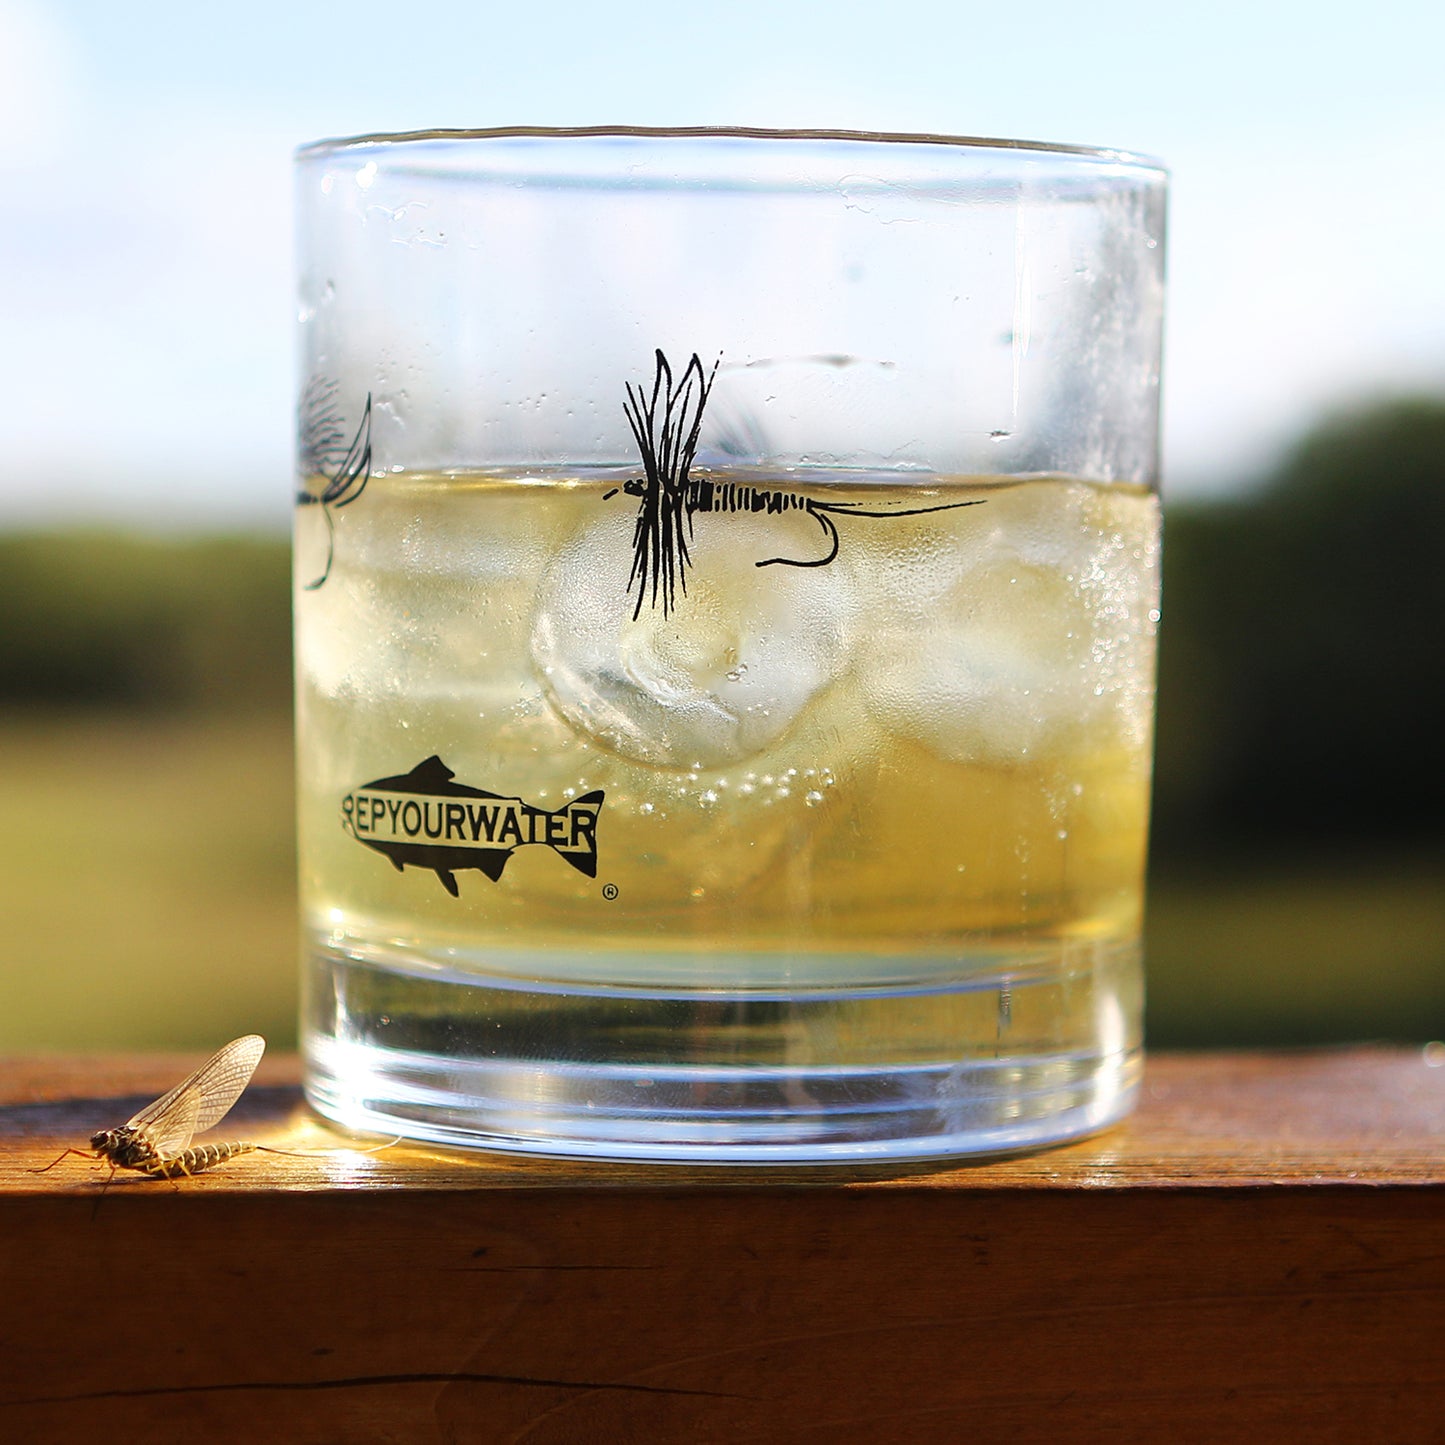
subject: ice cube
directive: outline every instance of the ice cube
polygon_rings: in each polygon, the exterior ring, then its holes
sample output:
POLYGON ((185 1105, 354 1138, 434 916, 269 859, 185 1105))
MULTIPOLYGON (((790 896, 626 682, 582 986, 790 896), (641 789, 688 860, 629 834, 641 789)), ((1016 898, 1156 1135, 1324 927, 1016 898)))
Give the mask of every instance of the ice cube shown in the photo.
POLYGON ((890 730, 911 737, 951 761, 1019 763, 1079 746, 1140 746, 1148 732, 1155 586, 1153 501, 1056 481, 1043 481, 1000 490, 922 564, 881 569, 869 582, 878 598, 864 678, 870 712, 890 730))
POLYGON ((845 664, 854 608, 847 569, 839 560, 823 568, 755 565, 774 556, 809 558, 826 550, 826 539, 806 512, 780 517, 707 513, 695 518, 685 587, 669 617, 647 599, 634 619, 635 595, 628 587, 634 526, 632 513, 620 511, 589 526, 559 554, 544 580, 533 625, 532 654, 551 705, 571 726, 615 753, 669 769, 712 768, 754 756, 785 735, 812 701, 829 687, 845 664))
POLYGON ((517 696, 516 669, 505 660, 526 656, 535 583, 548 558, 548 514, 540 507, 540 489, 473 487, 424 479, 392 484, 377 478, 356 507, 337 514, 334 564, 319 588, 306 588, 315 577, 305 560, 298 561, 297 631, 299 664, 303 680, 321 696, 403 699, 407 704, 455 697, 473 712, 497 708, 517 696))

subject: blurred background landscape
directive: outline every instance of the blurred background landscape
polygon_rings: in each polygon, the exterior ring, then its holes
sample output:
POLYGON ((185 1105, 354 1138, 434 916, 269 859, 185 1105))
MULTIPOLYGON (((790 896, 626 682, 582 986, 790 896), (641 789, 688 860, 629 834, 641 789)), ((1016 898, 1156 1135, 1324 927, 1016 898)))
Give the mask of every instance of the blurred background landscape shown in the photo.
POLYGON ((1221 3, 1195 20, 1116 0, 1088 9, 1042 0, 1022 19, 966 5, 740 0, 723 16, 640 3, 623 16, 562 0, 545 13, 419 0, 402 23, 392 6, 256 4, 214 17, 168 2, 134 13, 81 0, 0 0, 0 839, 0 922, 7 952, 0 1050, 205 1047, 254 1029, 280 1047, 295 1040, 288 524, 292 419, 289 151, 322 135, 446 125, 629 123, 798 125, 938 131, 1116 145, 1161 155, 1173 170, 1165 421, 1165 583, 1149 945, 1149 1039, 1155 1047, 1445 1039, 1445 815, 1440 750, 1445 634, 1445 94, 1437 81, 1445 12, 1405 3, 1373 13, 1368 28, 1326 27, 1304 3, 1221 3))
MULTIPOLYGON (((1380 404, 1322 425, 1249 497, 1167 507, 1153 867, 1148 935, 1149 1037, 1156 1046, 1435 1039, 1445 1035, 1445 785, 1438 762, 1445 601, 1445 398, 1380 404)), ((8 894, 9 1004, 0 1028, 5 1047, 197 1047, 251 1029, 279 1044, 294 1037, 295 912, 291 803, 289 545, 284 535, 198 538, 64 529, 0 534, 0 697, 0 861, 8 894)))

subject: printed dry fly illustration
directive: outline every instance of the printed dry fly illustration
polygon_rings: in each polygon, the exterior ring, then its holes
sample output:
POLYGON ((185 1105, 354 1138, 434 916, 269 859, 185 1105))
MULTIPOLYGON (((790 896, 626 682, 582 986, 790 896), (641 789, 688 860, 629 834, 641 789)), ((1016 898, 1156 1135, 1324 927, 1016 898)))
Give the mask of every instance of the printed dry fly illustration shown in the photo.
POLYGON ((305 585, 305 590, 317 590, 328 580, 334 560, 335 528, 333 511, 356 501, 363 494, 371 472, 372 458, 371 435, 372 397, 368 392, 359 422, 348 443, 345 423, 338 401, 339 383, 327 378, 311 378, 303 393, 299 409, 298 459, 303 478, 323 478, 325 483, 320 492, 301 487, 296 498, 298 506, 320 505, 326 528, 326 560, 320 575, 305 585))
MULTIPOLYGON (((138 1112, 122 1127, 100 1130, 91 1137, 90 1150, 94 1157, 110 1162, 112 1179, 117 1169, 132 1169, 157 1178, 196 1174, 232 1157, 262 1147, 249 1142, 221 1142, 192 1146, 193 1136, 214 1126, 228 1113, 250 1081, 265 1050, 265 1040, 256 1034, 233 1040, 172 1089, 138 1112)), ((37 1172, 46 1172, 70 1154, 91 1157, 85 1150, 67 1149, 52 1164, 37 1172)))
POLYGON ((776 514, 803 510, 817 522, 829 547, 824 555, 813 558, 772 557, 756 561, 755 566, 823 567, 837 559, 841 543, 835 517, 889 518, 919 515, 980 504, 983 498, 912 508, 869 508, 851 503, 826 503, 794 491, 691 476, 705 409, 721 359, 706 374, 698 353, 694 353, 677 383, 665 354, 659 348, 650 398, 642 386, 626 385, 625 413, 640 453, 645 474, 605 493, 604 500, 621 493, 639 498, 628 590, 635 589, 634 621, 647 603, 668 617, 677 606, 678 593, 686 594, 694 516, 700 513, 748 513, 776 514))

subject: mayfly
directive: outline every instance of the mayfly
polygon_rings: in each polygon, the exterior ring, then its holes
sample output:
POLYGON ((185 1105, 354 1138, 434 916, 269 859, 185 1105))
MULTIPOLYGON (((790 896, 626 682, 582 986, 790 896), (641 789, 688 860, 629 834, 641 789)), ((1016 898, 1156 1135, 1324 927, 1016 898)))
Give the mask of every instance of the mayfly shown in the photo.
MULTIPOLYGON (((263 1147, 249 1142, 221 1142, 192 1146, 193 1136, 214 1126, 228 1113, 250 1081, 265 1049, 265 1040, 256 1034, 232 1040, 180 1083, 140 1111, 121 1127, 98 1131, 90 1138, 90 1151, 115 1169, 133 1169, 153 1177, 166 1178, 196 1174, 231 1157, 263 1147)), ((72 1153, 89 1158, 85 1150, 67 1149, 41 1172, 46 1172, 72 1153)))
POLYGON ((305 476, 324 476, 326 485, 317 493, 303 487, 297 494, 297 505, 320 505, 327 530, 326 562, 320 575, 305 585, 304 590, 317 590, 328 580, 334 559, 335 527, 332 511, 356 501, 365 490, 372 466, 371 428, 372 398, 369 392, 356 430, 348 445, 345 427, 336 402, 338 383, 324 378, 313 378, 304 390, 300 406, 298 452, 300 466, 305 476))
POLYGON ((635 591, 634 621, 646 602, 667 616, 676 608, 678 591, 686 595, 694 517, 699 513, 749 513, 778 514, 801 510, 815 519, 829 544, 826 554, 815 558, 770 557, 756 562, 755 566, 823 567, 835 561, 841 544, 835 516, 882 518, 913 516, 980 504, 983 498, 907 509, 870 509, 847 503, 824 503, 801 493, 691 475, 705 408, 720 362, 707 373, 695 352, 677 383, 665 355, 657 349, 655 379, 649 398, 641 387, 627 383, 624 411, 641 456, 644 474, 604 493, 605 500, 621 492, 639 499, 628 588, 635 591))

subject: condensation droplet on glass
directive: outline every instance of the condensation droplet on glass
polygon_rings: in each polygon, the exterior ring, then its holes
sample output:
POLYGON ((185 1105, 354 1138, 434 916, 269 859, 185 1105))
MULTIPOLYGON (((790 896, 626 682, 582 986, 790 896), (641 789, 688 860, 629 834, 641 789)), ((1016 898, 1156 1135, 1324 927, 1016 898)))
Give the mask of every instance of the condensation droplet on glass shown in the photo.
POLYGON ((823 801, 824 795, 820 792, 816 790, 811 790, 805 796, 805 803, 809 806, 815 806, 823 801))
POLYGON ((639 805, 638 812, 644 815, 651 815, 654 811, 654 804, 650 802, 644 802, 639 805))

